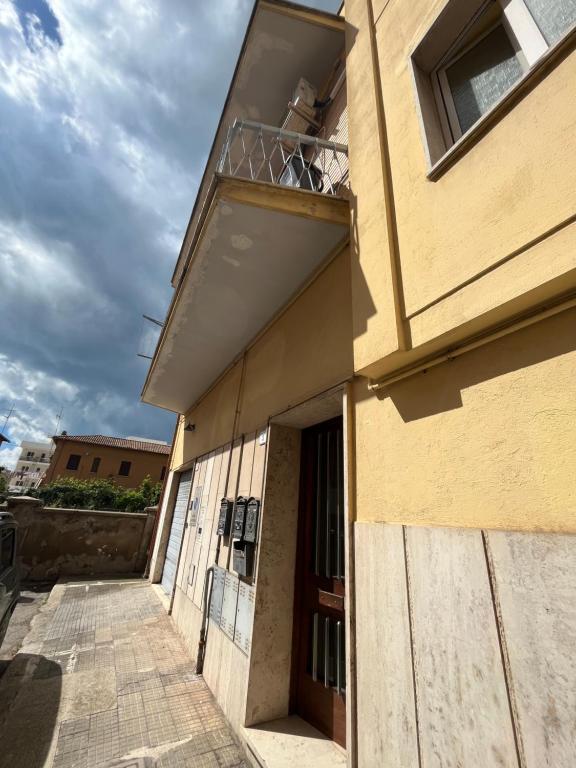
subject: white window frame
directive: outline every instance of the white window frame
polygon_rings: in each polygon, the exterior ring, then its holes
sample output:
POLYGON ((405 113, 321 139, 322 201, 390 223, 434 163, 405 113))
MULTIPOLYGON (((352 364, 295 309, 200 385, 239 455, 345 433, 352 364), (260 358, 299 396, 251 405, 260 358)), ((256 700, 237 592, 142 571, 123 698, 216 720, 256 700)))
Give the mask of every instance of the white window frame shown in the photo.
POLYGON ((532 67, 546 52, 549 47, 543 35, 523 0, 497 0, 501 5, 508 33, 511 39, 515 38, 519 47, 526 59, 528 68, 532 67))
MULTIPOLYGON (((470 51, 499 26, 503 27, 517 55, 524 76, 549 49, 548 44, 523 0, 497 0, 502 10, 501 18, 465 47, 458 50, 459 43, 480 17, 485 13, 492 1, 488 0, 472 18, 466 28, 450 48, 441 62, 432 73, 432 85, 439 112, 442 131, 448 148, 454 144, 474 126, 463 132, 461 128, 446 71, 460 58, 470 51), (452 54, 456 48, 458 53, 452 54)), ((505 97, 504 93, 498 101, 505 97)), ((515 82, 510 89, 515 88, 515 82)))
MULTIPOLYGON (((435 71, 434 83, 437 87, 437 98, 441 99, 441 104, 444 108, 449 126, 449 133, 445 137, 449 143, 455 143, 463 134, 446 71, 456 62, 474 48, 499 27, 505 27, 501 19, 492 25, 471 43, 460 50, 444 64, 435 71)), ((514 40, 510 39, 524 73, 529 69, 520 54, 514 40)), ((446 134, 446 126, 444 122, 443 128, 446 134)), ((504 29, 509 37, 508 30, 504 29)))
MULTIPOLYGON (((454 145, 467 132, 473 130, 474 126, 463 132, 460 123, 446 72, 455 62, 471 50, 499 26, 503 27, 516 53, 524 77, 551 47, 542 33, 524 0, 496 0, 502 11, 502 17, 467 45, 460 49, 458 47, 461 41, 486 11, 493 0, 488 0, 478 10, 448 50, 440 63, 431 74, 432 89, 437 104, 441 127, 447 149, 454 145)), ((504 92, 494 106, 507 96, 504 92)), ((517 83, 513 83, 509 90, 515 87, 517 83)))

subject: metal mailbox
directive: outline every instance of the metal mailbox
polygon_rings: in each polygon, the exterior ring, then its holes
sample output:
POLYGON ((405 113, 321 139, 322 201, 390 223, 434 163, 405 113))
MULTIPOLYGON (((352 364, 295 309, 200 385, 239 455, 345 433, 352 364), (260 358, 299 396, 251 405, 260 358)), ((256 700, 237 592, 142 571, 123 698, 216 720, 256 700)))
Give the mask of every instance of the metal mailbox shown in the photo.
POLYGON ((255 544, 257 542, 258 532, 258 526, 260 505, 260 501, 253 497, 249 499, 247 506, 244 533, 244 541, 255 544))
POLYGON ((243 542, 234 542, 233 553, 233 568, 239 576, 250 577, 253 575, 254 558, 254 547, 252 544, 243 542))
POLYGON ((234 515, 232 529, 232 538, 235 540, 242 540, 244 535, 244 531, 246 514, 248 501, 245 497, 239 496, 236 500, 234 511, 234 515))
POLYGON ((222 536, 229 536, 230 532, 232 517, 232 512, 234 504, 233 501, 226 498, 222 498, 220 505, 219 519, 218 520, 217 535, 222 536))

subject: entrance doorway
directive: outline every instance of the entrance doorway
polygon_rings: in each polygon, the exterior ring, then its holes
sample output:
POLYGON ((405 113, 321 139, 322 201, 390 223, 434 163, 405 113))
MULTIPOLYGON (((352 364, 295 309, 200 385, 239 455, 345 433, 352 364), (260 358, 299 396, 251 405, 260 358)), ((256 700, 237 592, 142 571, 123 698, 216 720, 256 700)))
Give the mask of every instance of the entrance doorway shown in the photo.
POLYGON ((343 460, 343 419, 339 417, 302 431, 299 515, 295 594, 292 694, 293 710, 344 748, 346 739, 345 618, 344 604, 345 590, 345 561, 344 544, 345 530, 343 460))

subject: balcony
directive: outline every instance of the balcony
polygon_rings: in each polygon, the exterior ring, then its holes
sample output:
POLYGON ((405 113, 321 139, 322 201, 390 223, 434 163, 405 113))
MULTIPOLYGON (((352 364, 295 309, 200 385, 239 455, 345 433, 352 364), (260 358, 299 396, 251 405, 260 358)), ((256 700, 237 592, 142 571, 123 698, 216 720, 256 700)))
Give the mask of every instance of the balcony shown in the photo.
POLYGON ((190 256, 167 316, 142 394, 145 402, 179 413, 185 413, 217 378, 347 241, 349 232, 349 205, 347 199, 347 147, 338 143, 248 121, 234 121, 222 148, 219 162, 190 247, 190 256))
POLYGON ((217 172, 233 177, 311 191, 346 198, 348 191, 348 146, 331 141, 249 121, 236 120, 231 128, 223 149, 217 172))

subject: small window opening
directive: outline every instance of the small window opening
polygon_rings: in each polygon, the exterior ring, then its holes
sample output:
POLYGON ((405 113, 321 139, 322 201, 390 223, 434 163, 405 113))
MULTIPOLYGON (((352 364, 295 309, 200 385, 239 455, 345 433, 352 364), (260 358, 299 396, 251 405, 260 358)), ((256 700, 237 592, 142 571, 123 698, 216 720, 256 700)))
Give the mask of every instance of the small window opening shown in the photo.
POLYGON ((118 474, 121 476, 129 476, 131 468, 131 462, 127 461, 121 461, 120 466, 118 474))
POLYGON ((66 469, 71 470, 77 470, 80 464, 81 456, 76 454, 70 454, 67 462, 66 469))

